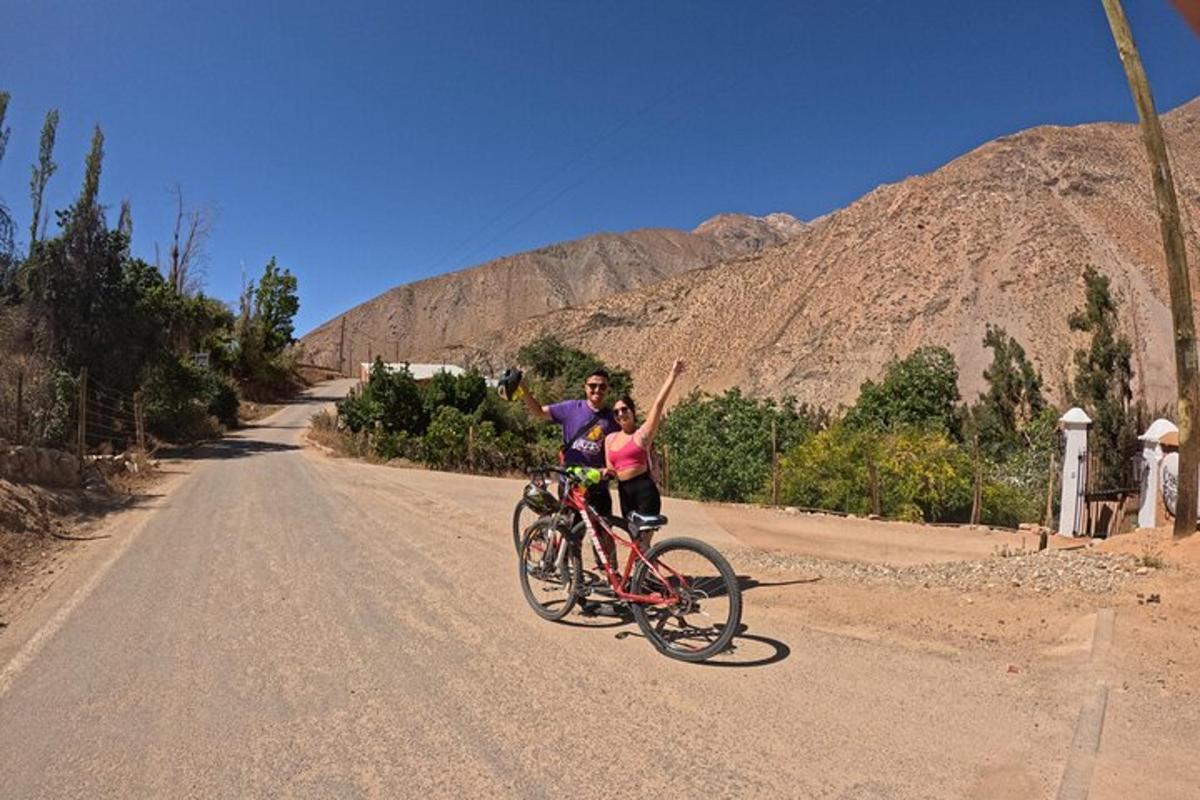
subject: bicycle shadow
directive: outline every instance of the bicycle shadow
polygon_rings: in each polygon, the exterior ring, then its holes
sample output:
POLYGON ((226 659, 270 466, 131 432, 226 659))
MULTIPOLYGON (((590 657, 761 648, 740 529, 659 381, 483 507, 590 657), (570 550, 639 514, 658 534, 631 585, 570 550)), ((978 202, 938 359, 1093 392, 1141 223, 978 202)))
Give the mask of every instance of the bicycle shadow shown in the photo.
MULTIPOLYGON (((786 642, 756 633, 749 633, 749 627, 741 622, 727 650, 704 662, 697 662, 701 666, 724 668, 742 668, 763 667, 782 662, 791 656, 791 648, 786 642)), ((600 596, 590 602, 594 613, 582 614, 577 611, 569 618, 560 619, 558 623, 570 627, 599 629, 634 628, 615 632, 614 638, 621 640, 631 637, 646 638, 636 627, 636 623, 629 609, 612 603, 610 597, 600 596)), ((739 589, 744 592, 759 588, 774 588, 809 584, 821 581, 821 575, 786 581, 761 581, 749 575, 739 573, 736 577, 739 589)), ((595 585, 603 585, 594 573, 584 571, 595 585)), ((717 591, 710 596, 720 596, 717 591)))
MULTIPOLYGON (((703 662, 696 662, 694 666, 722 668, 744 668, 763 667, 782 662, 790 657, 792 651, 788 644, 780 640, 758 634, 746 633, 749 629, 747 625, 741 623, 728 648, 719 654, 703 662)), ((616 634, 614 638, 621 639, 632 637, 645 638, 639 631, 623 631, 616 634)))

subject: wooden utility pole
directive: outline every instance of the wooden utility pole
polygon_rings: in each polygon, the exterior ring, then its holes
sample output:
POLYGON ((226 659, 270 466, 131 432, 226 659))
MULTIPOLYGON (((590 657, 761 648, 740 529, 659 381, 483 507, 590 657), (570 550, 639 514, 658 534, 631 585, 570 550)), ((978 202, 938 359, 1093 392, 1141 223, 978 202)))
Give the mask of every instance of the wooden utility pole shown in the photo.
POLYGON ((86 453, 87 409, 87 366, 81 368, 79 383, 78 400, 78 457, 82 467, 86 453))
POLYGON ((1138 113, 1143 141, 1151 163, 1151 174, 1165 251, 1172 313, 1177 381, 1177 410, 1179 433, 1179 477, 1174 533, 1177 538, 1195 533, 1197 521, 1198 470, 1200 463, 1200 377, 1191 291, 1179 210, 1163 132, 1154 104, 1149 84, 1120 0, 1102 0, 1138 113))
POLYGON ((343 314, 341 320, 339 342, 339 348, 338 369, 340 375, 346 375, 345 366, 345 357, 344 352, 345 336, 346 318, 343 314))

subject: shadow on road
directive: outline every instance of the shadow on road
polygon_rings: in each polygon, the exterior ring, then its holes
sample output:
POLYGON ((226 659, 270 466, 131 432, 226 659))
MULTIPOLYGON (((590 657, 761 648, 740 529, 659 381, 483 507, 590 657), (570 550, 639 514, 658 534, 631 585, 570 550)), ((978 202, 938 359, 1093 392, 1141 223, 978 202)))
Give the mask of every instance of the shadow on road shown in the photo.
POLYGON ((166 449, 160 452, 160 457, 189 461, 237 459, 267 453, 293 451, 301 449, 298 445, 237 437, 223 438, 194 448, 166 449))
POLYGON ((821 580, 821 576, 817 576, 787 581, 766 582, 760 581, 748 575, 738 575, 737 578, 739 587, 743 592, 757 588, 774 587, 782 587, 815 583, 821 580))
MULTIPOLYGON (((707 661, 697 663, 697 666, 729 668, 741 668, 762 667, 781 662, 791 656, 791 649, 785 642, 761 635, 747 633, 748 627, 743 623, 739 628, 739 633, 735 635, 728 649, 707 661)), ((639 631, 622 631, 616 634, 616 638, 621 639, 632 637, 645 638, 639 631)), ((611 627, 630 623, 614 621, 613 625, 599 626, 593 627, 611 627)))

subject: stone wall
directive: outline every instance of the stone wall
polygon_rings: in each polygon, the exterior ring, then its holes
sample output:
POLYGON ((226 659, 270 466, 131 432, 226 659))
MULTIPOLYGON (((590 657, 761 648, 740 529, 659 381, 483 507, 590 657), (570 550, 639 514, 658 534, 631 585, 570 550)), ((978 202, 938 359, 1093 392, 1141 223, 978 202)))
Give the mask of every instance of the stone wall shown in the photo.
POLYGON ((15 483, 23 483, 64 488, 74 488, 80 486, 81 480, 80 464, 75 455, 56 450, 29 446, 14 446, 0 445, 0 477, 15 483))

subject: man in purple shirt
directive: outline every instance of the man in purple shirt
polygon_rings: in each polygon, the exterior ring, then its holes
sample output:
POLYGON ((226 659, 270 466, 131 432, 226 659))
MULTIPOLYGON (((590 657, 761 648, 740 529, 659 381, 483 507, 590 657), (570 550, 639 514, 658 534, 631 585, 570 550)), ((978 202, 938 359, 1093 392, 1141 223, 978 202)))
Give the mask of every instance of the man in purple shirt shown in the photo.
MULTIPOLYGON (((561 425, 563 430, 563 461, 565 465, 593 467, 603 470, 605 466, 604 442, 607 435, 620 429, 611 411, 605 403, 610 383, 609 375, 604 369, 597 369, 585 378, 585 400, 568 400, 543 407, 528 391, 523 394, 525 404, 534 416, 561 425)), ((603 515, 612 516, 612 501, 607 481, 588 489, 588 501, 603 515)))

